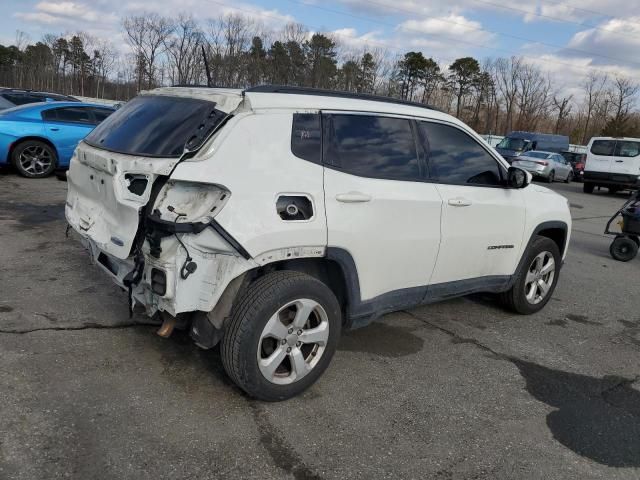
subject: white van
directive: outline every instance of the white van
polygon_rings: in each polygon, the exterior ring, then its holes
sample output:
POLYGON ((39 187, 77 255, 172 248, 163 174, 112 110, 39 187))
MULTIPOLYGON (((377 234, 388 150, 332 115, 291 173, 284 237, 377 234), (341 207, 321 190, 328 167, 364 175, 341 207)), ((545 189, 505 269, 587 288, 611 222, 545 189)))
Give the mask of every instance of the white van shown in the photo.
POLYGON ((626 189, 637 189, 640 172, 640 138, 593 137, 588 144, 586 162, 584 172, 584 183, 583 188, 585 193, 592 193, 595 187, 606 186, 611 193, 626 189))

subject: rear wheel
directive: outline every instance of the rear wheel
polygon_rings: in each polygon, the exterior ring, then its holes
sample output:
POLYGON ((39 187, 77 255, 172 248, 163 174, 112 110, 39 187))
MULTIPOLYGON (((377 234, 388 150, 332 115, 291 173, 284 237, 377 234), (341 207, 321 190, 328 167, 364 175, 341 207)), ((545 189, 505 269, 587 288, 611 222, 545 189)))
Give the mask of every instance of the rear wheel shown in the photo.
POLYGON ((12 155, 12 163, 20 175, 30 178, 41 178, 49 176, 55 169, 57 161, 57 157, 53 148, 49 145, 43 142, 35 140, 30 140, 18 144, 14 149, 12 155))
POLYGON ((610 253, 613 258, 618 261, 627 262, 635 258, 638 252, 638 245, 631 237, 620 235, 615 238, 610 247, 610 253))
POLYGON ((553 171, 551 171, 548 176, 547 181, 549 183, 553 183, 555 179, 555 172, 553 171))
POLYGON ((610 194, 614 194, 618 192, 620 190, 619 187, 613 186, 609 187, 608 188, 608 193, 610 194))
POLYGON ((566 179, 565 178, 565 183, 571 183, 571 182, 573 179, 573 172, 569 172, 566 179))
POLYGON ((226 372, 237 385, 250 395, 261 400, 270 401, 284 400, 299 394, 315 382, 328 366, 337 346, 341 329, 341 309, 335 295, 324 283, 306 274, 290 271, 277 271, 259 278, 244 291, 234 306, 221 347, 222 360, 226 372))
POLYGON ((506 307, 520 314, 532 314, 542 309, 550 299, 556 286, 559 275, 562 258, 557 244, 547 237, 537 236, 533 241, 525 254, 521 269, 516 275, 512 288, 501 295, 501 300, 506 307))
POLYGON ((583 185, 583 192, 586 193, 590 194, 593 193, 595 186, 593 183, 584 182, 583 185))

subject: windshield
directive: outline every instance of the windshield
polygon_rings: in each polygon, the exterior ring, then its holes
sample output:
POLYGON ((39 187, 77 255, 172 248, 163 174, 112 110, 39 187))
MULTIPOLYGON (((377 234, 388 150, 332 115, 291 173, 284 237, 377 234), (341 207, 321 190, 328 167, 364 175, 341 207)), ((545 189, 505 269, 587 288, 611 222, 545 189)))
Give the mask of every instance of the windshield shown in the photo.
POLYGON ((190 151, 199 148, 213 130, 225 118, 226 114, 216 109, 214 102, 197 99, 156 95, 144 95, 132 99, 110 116, 86 137, 85 142, 95 147, 121 153, 151 157, 178 157, 182 155, 186 145, 190 151))
POLYGON ((504 137, 497 146, 499 148, 510 150, 520 151, 523 150, 525 144, 525 140, 517 138, 504 137))
POLYGON ((548 158, 550 154, 542 152, 538 152, 532 151, 526 153, 526 157, 537 158, 542 159, 546 159, 548 158))

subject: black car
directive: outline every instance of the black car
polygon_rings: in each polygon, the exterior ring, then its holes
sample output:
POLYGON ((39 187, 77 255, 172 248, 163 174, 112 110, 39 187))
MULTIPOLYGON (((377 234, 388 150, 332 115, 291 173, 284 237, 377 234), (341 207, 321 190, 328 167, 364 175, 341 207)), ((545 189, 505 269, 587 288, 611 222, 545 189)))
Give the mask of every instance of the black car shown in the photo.
POLYGON ((47 92, 41 92, 28 90, 4 88, 5 89, 0 89, 0 110, 26 104, 50 101, 80 101, 73 97, 65 95, 47 92))

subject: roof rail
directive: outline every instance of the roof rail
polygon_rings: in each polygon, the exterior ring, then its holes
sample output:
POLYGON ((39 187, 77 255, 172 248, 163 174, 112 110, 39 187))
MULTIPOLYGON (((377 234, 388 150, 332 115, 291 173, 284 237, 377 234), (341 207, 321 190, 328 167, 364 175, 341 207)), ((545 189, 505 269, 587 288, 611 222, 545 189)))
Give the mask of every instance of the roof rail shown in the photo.
POLYGON ((176 88, 217 88, 215 87, 210 85, 200 84, 174 84, 170 86, 176 88))
POLYGON ((309 95, 334 97, 365 100, 405 105, 428 109, 431 110, 442 111, 434 107, 421 103, 405 100, 388 97, 369 94, 313 88, 307 87, 290 86, 268 85, 262 85, 260 86, 252 87, 244 90, 244 92, 251 93, 275 93, 286 94, 309 95))

